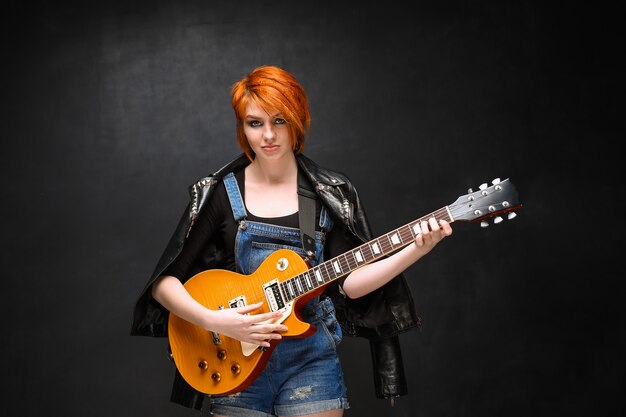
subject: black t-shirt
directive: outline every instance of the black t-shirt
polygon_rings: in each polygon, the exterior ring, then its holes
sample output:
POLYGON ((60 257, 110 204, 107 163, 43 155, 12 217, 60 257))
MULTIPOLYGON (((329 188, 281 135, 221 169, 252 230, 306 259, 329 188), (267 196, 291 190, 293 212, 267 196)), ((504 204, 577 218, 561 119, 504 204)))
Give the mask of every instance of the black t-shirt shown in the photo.
MULTIPOLYGON (((224 249, 226 258, 226 269, 235 270, 235 258, 234 254, 235 242, 238 229, 223 180, 217 184, 207 204, 199 214, 180 254, 163 273, 163 275, 172 275, 184 281, 206 243, 216 234, 218 244, 224 249)), ((342 224, 335 222, 331 231, 327 233, 324 248, 324 259, 328 260, 353 248, 342 232, 342 224)), ((286 216, 271 218, 256 217, 246 209, 247 220, 271 224, 284 227, 299 228, 299 219, 298 212, 286 216)), ((236 170, 235 175, 242 197, 245 202, 245 169, 236 170)), ((320 230, 319 222, 321 207, 321 202, 317 198, 316 207, 316 230, 320 230)))

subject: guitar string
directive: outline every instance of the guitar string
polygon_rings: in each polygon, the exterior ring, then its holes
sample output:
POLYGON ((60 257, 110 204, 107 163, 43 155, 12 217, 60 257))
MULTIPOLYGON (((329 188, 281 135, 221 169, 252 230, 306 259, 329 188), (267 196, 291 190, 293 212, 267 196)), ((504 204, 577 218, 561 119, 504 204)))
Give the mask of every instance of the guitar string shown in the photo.
POLYGON ((283 284, 291 283, 290 287, 293 291, 284 291, 285 295, 289 296, 288 302, 310 291, 303 291, 299 294, 298 286, 295 283, 296 280, 305 285, 301 288, 307 287, 304 275, 315 275, 315 279, 311 281, 316 289, 337 279, 351 272, 359 267, 357 263, 352 266, 348 257, 349 253, 353 258, 355 251, 360 250, 364 261, 359 265, 363 266, 392 252, 410 244, 416 235, 412 229, 419 223, 433 217, 438 221, 444 219, 451 221, 446 206, 435 211, 430 214, 417 219, 387 233, 369 241, 351 250, 339 255, 289 279, 283 281, 283 284), (392 245, 389 238, 395 234, 399 235, 401 239, 400 244, 392 245), (379 244, 380 253, 376 254, 371 251, 371 245, 375 244, 379 244), (412 238, 406 241, 403 232, 408 230, 412 238), (341 272, 337 272, 332 264, 335 261, 338 265, 341 272), (318 271, 322 279, 322 283, 319 282, 314 271, 318 271), (366 255, 363 250, 367 249, 370 254, 366 255), (321 269, 324 268, 325 272, 321 269))

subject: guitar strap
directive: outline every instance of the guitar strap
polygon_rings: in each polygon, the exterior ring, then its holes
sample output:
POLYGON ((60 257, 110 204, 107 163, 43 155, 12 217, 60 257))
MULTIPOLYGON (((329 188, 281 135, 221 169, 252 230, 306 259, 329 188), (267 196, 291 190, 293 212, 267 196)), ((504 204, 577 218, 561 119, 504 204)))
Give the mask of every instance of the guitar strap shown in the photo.
POLYGON ((315 192, 309 189, 306 179, 300 169, 298 172, 298 193, 299 215, 299 224, 301 232, 302 246, 309 259, 313 259, 316 257, 315 230, 316 204, 316 200, 317 196, 315 192))

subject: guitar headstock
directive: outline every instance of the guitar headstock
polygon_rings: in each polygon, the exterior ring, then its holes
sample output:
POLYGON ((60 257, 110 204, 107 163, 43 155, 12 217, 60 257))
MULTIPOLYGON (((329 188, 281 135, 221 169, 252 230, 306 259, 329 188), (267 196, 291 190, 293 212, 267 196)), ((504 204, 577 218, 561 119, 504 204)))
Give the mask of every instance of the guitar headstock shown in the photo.
POLYGON ((522 205, 519 201, 517 191, 509 179, 501 180, 497 178, 492 181, 490 187, 487 183, 481 184, 478 191, 468 190, 468 194, 462 195, 452 204, 448 206, 451 214, 454 221, 463 221, 474 222, 481 221, 481 226, 485 227, 489 225, 487 218, 494 218, 494 223, 500 223, 503 219, 502 214, 506 213, 509 220, 516 216, 515 210, 519 209, 522 205))

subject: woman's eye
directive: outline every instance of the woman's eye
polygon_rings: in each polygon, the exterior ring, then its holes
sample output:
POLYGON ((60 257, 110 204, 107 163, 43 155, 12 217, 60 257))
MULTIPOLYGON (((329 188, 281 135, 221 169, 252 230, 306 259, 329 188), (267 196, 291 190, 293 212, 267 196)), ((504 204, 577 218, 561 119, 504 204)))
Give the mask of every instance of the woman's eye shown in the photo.
POLYGON ((257 120, 252 120, 248 122, 249 126, 254 127, 259 127, 263 124, 259 121, 257 120))
POLYGON ((277 124, 281 125, 286 123, 286 120, 281 118, 276 118, 275 120, 275 124, 277 124))

